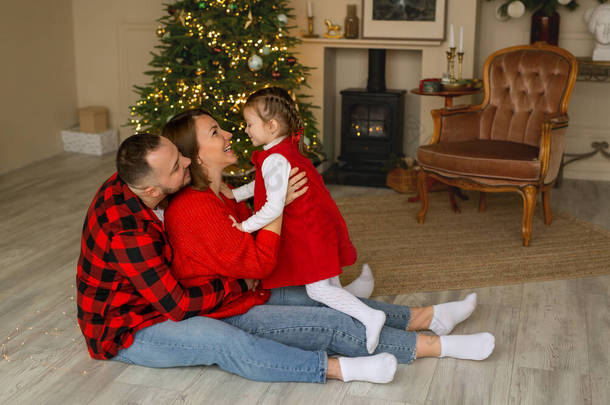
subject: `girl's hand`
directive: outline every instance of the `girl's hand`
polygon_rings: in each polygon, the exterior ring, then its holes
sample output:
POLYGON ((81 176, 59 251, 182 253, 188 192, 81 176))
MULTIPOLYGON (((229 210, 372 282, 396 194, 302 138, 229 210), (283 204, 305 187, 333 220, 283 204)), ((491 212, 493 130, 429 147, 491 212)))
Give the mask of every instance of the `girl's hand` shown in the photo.
POLYGON ((308 186, 303 187, 308 180, 305 171, 298 173, 299 169, 295 167, 291 169, 289 182, 286 195, 285 206, 289 205, 289 204, 302 195, 308 190, 308 186))
POLYGON ((255 291, 258 286, 260 282, 260 280, 256 279, 243 279, 247 285, 249 291, 255 291))
POLYGON ((227 184, 223 182, 223 183, 220 184, 220 192, 226 197, 230 199, 235 199, 232 189, 229 188, 227 184))
POLYGON ((238 229, 239 231, 244 232, 242 225, 236 221, 236 220, 233 216, 229 215, 229 217, 233 223, 232 222, 232 226, 238 229))

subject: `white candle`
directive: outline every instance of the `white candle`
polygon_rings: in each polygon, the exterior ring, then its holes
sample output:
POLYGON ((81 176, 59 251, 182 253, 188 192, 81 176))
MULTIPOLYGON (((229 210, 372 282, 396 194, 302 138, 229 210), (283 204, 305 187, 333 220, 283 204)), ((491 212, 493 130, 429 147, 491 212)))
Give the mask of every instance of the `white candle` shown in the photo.
POLYGON ((454 29, 454 28, 453 24, 450 25, 449 38, 449 48, 455 48, 454 29))
POLYGON ((312 6, 312 5, 311 1, 308 1, 307 6, 307 13, 308 17, 313 17, 312 6))
POLYGON ((462 52, 463 54, 463 35, 464 31, 463 26, 460 26, 459 43, 459 52, 462 52))

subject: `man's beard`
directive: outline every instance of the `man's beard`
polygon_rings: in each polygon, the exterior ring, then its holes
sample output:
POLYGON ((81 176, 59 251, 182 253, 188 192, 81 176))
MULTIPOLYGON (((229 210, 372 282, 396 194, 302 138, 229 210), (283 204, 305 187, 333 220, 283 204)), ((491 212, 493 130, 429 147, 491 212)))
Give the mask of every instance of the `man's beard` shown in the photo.
POLYGON ((183 181, 181 185, 174 188, 168 188, 161 186, 159 186, 161 190, 164 194, 169 195, 176 193, 191 182, 190 169, 186 168, 183 181))

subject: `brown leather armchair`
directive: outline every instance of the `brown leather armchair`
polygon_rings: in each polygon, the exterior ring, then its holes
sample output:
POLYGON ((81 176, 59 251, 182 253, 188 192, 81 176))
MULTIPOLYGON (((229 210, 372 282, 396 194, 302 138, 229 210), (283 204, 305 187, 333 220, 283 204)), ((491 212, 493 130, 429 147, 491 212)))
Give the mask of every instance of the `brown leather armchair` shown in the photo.
POLYGON ((433 110, 434 132, 431 144, 419 147, 418 158, 421 169, 417 180, 422 203, 417 220, 423 224, 428 207, 427 182, 432 178, 452 186, 480 191, 479 210, 485 211, 485 192, 517 192, 522 195, 524 204, 522 225, 523 245, 528 247, 530 240, 532 219, 538 191, 542 191, 545 223, 550 226, 551 218, 549 202, 549 193, 559 171, 564 147, 564 136, 568 123, 567 108, 577 75, 577 62, 573 55, 566 50, 543 43, 536 43, 532 45, 512 47, 500 50, 489 56, 484 66, 484 101, 479 105, 457 107, 433 110))

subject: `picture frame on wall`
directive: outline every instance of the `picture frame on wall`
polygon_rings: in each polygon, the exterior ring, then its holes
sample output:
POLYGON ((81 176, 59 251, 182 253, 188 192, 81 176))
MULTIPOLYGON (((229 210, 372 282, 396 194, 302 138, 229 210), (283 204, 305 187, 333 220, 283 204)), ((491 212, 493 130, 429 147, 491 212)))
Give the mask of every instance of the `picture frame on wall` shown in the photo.
POLYGON ((362 0, 362 38, 373 39, 387 39, 406 40, 410 39, 425 40, 444 40, 446 5, 446 0, 362 0))

